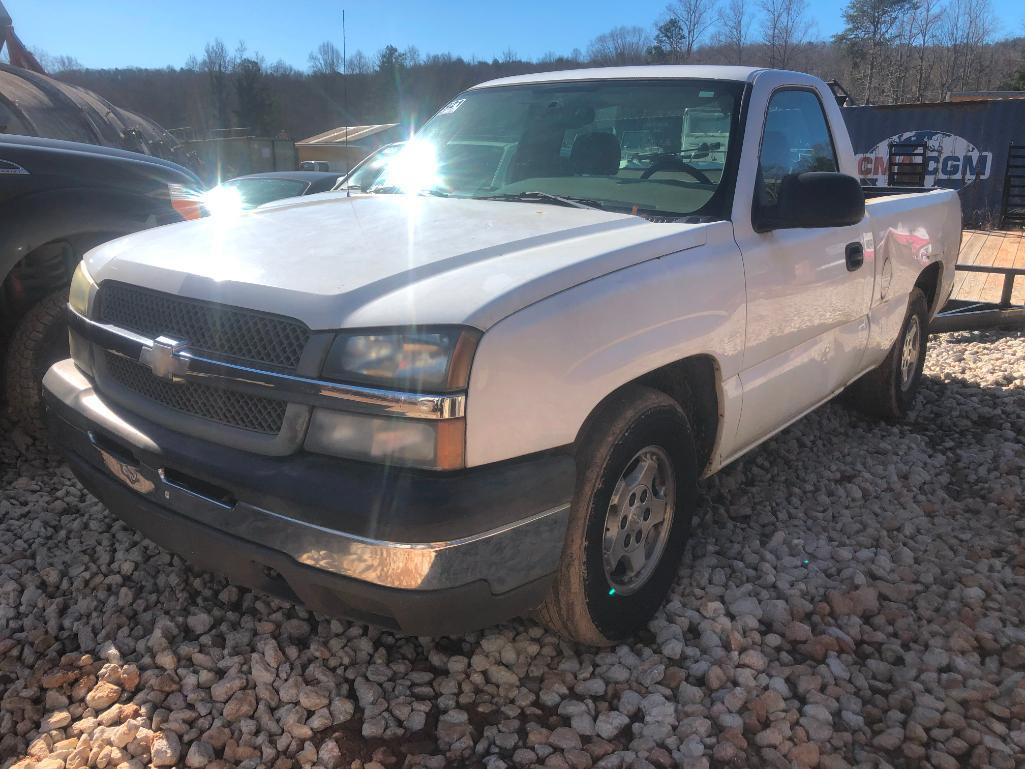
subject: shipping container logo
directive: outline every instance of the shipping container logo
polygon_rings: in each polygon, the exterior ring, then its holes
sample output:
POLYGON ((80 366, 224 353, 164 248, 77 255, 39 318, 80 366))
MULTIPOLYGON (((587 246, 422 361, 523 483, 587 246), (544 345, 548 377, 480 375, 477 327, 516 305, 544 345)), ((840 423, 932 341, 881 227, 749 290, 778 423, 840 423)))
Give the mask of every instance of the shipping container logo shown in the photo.
MULTIPOLYGON (((858 173, 865 185, 886 186, 888 182, 889 159, 891 144, 901 144, 906 153, 909 145, 923 145, 925 150, 924 186, 958 190, 980 179, 987 179, 992 172, 993 153, 981 151, 964 138, 947 132, 932 130, 920 130, 901 133, 883 140, 866 152, 856 155, 858 173)), ((912 162, 909 156, 907 161, 912 162)))

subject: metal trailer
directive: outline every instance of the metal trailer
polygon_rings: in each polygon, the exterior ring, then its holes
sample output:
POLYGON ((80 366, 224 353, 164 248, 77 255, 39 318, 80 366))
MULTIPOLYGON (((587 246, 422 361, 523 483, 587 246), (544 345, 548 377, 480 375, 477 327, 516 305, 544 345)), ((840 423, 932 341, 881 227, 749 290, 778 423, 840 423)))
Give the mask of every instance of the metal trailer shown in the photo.
POLYGON ((972 265, 967 264, 954 267, 957 271, 1003 275, 1003 280, 1000 300, 996 303, 967 300, 950 300, 930 324, 930 332, 937 333, 967 330, 979 330, 991 328, 1025 328, 1025 306, 1012 304, 1012 296, 1015 279, 1025 276, 1025 268, 972 265))

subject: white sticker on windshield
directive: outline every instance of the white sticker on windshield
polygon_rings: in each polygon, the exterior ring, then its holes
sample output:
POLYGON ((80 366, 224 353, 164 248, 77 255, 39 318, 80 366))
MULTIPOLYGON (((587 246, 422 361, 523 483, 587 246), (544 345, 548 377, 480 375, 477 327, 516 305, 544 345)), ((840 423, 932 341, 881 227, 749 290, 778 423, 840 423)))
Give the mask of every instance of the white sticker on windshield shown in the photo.
POLYGON ((465 101, 465 99, 456 99, 444 107, 438 114, 443 115, 454 113, 465 101))

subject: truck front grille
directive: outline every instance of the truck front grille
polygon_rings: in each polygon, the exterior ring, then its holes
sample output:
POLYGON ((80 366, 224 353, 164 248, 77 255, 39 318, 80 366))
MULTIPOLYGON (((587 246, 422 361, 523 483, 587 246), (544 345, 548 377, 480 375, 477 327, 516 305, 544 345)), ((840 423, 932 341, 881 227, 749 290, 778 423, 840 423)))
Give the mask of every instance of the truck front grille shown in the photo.
POLYGON ((153 376, 148 367, 114 353, 105 352, 106 366, 110 375, 119 385, 160 405, 180 412, 240 429, 275 435, 281 431, 287 406, 286 402, 231 391, 199 383, 175 384, 153 376))
MULTIPOLYGON (((191 299, 114 281, 103 281, 98 291, 96 316, 99 321, 153 339, 163 336, 183 341, 190 353, 216 360, 285 373, 295 373, 310 336, 309 328, 297 320, 242 308, 191 299)), ((123 398, 133 393, 145 400, 134 405, 141 414, 165 422, 174 422, 176 412, 253 433, 275 436, 281 434, 288 404, 284 401, 238 392, 202 382, 175 383, 153 376, 148 366, 114 353, 105 352, 103 369, 97 383, 101 391, 108 383, 114 396, 120 390, 123 398)))
POLYGON ((184 341, 191 352, 217 358, 293 371, 298 365, 310 333, 306 326, 294 319, 266 314, 251 310, 190 299, 114 281, 103 281, 98 294, 98 320, 150 338, 165 336, 184 341))

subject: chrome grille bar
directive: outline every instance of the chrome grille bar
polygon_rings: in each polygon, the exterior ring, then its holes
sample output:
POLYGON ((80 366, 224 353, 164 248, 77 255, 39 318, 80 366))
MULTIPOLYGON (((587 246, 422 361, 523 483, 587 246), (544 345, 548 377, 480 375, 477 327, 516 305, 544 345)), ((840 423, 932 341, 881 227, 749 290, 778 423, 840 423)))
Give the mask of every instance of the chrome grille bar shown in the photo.
MULTIPOLYGON (((179 377, 186 382, 197 382, 272 399, 331 409, 426 419, 444 419, 459 418, 465 416, 465 394, 439 394, 406 392, 343 384, 259 369, 211 359, 182 350, 170 353, 188 367, 179 377)), ((85 339, 108 351, 139 362, 144 351, 154 348, 153 340, 123 329, 86 318, 68 306, 68 326, 85 339)))

